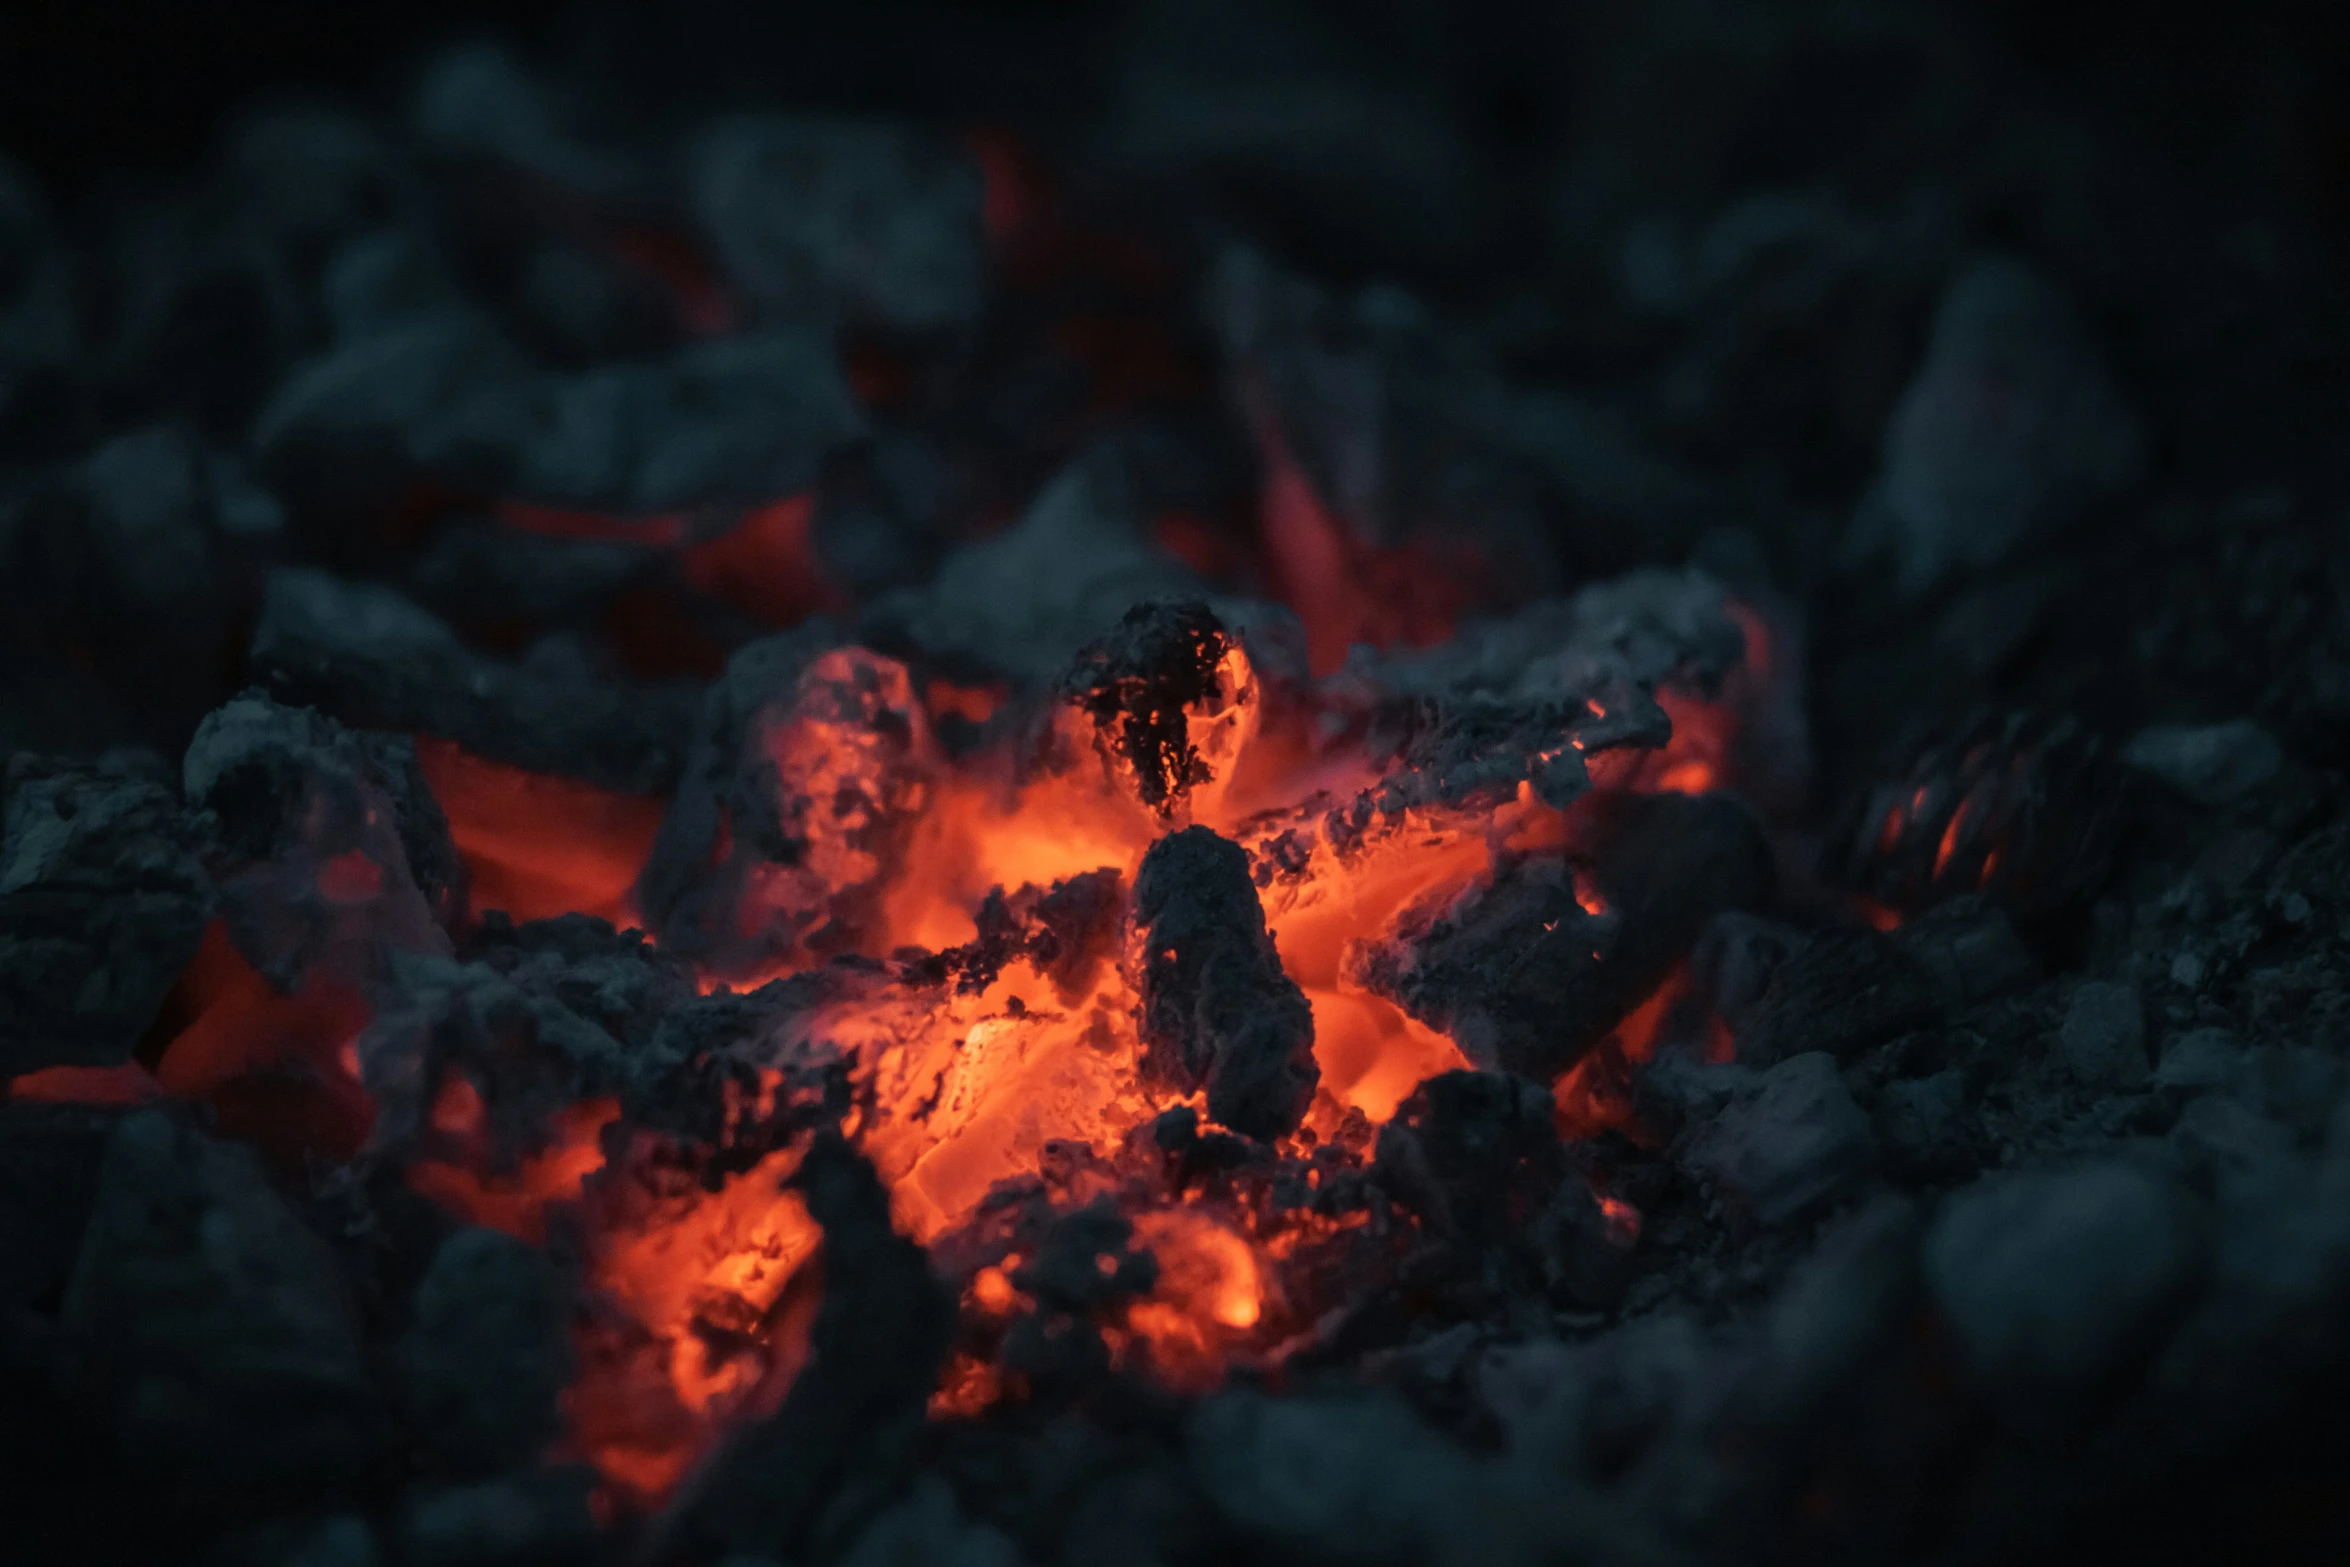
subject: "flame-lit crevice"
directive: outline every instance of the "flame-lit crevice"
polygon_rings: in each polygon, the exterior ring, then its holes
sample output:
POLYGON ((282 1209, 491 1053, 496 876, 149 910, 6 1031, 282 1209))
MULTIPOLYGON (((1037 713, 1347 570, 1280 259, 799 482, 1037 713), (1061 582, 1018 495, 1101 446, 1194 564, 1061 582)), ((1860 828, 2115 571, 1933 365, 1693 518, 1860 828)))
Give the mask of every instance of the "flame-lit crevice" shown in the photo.
POLYGON ((419 762, 449 822, 452 838, 466 865, 473 910, 499 909, 520 921, 579 912, 627 925, 633 922, 632 892, 660 826, 663 802, 527 771, 473 755, 444 740, 419 739, 419 762))

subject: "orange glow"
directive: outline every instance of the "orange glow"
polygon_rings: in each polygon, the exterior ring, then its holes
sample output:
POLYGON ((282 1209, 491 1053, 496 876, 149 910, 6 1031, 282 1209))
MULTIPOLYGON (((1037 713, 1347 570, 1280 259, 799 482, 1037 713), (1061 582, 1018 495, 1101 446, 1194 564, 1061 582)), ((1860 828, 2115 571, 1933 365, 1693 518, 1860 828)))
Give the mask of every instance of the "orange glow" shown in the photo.
POLYGON ((1259 443, 1266 471, 1261 507, 1264 550, 1281 595, 1305 622, 1310 666, 1317 676, 1337 670, 1353 644, 1426 646, 1444 640, 1472 597, 1458 572, 1414 549, 1378 551, 1357 544, 1331 514, 1271 418, 1259 418, 1259 443))
POLYGON ((1601 1193, 1595 1195, 1606 1223, 1606 1232, 1610 1241, 1620 1247, 1628 1248, 1638 1242, 1643 1217, 1635 1206, 1624 1200, 1601 1193))
MULTIPOLYGON (((1157 808, 1144 805, 1132 764, 1078 706, 1063 704, 966 755, 937 742, 933 720, 995 721, 1007 692, 934 680, 920 688, 904 664, 857 649, 814 659, 794 694, 758 715, 745 741, 793 811, 794 858, 746 865, 735 911, 747 936, 840 915, 818 951, 799 937, 704 967, 703 988, 756 985, 848 952, 869 964, 829 968, 826 1001, 790 1018, 769 1050, 824 1049, 850 1063, 859 1104, 848 1131, 890 1191, 894 1223, 923 1244, 966 1233, 1001 1182, 1037 1176, 1055 1147, 1118 1157, 1150 1119, 1189 1100, 1143 1079, 1127 914, 1109 903, 1094 927, 1032 942, 1034 911, 1083 876, 1130 888, 1144 853, 1173 826, 1204 824, 1247 848, 1281 965, 1310 1002, 1321 1085, 1290 1155, 1383 1120, 1427 1077, 1469 1065, 1455 1042, 1350 980, 1350 947, 1383 936, 1416 901, 1452 897, 1494 874, 1498 854, 1566 852, 1573 824, 1523 786, 1499 807, 1380 806, 1375 762, 1317 726, 1311 706, 1271 698, 1236 643, 1183 720, 1207 775, 1157 808), (991 909, 985 958, 971 954, 983 904, 991 909)), ((570 1406, 577 1446, 621 1496, 650 1502, 678 1480, 726 1423, 770 1405, 803 1359, 822 1268, 821 1234, 786 1183, 802 1149, 776 1149, 712 1187, 688 1153, 599 1103, 561 1119, 535 1151, 493 1159, 486 1107, 460 1076, 434 1106, 435 1155, 411 1170, 417 1186, 469 1218, 538 1237, 560 1213, 577 1230, 593 1302, 570 1406)), ((1253 1214, 1222 1193, 1181 1208, 1089 1173, 1055 1200, 1114 1194, 1160 1267, 1155 1287, 1098 1323, 1114 1355, 1172 1388, 1204 1389, 1310 1324, 1317 1308, 1285 1270, 1368 1222, 1365 1214, 1253 1214)), ((619 920, 659 818, 653 804, 521 775, 428 740, 425 762, 476 879, 476 902, 529 918, 581 907, 619 920)), ((1355 640, 1442 635, 1448 621, 1385 595, 1277 444, 1268 459, 1267 544, 1300 603, 1324 666, 1355 640)), ((1633 1071, 1668 1033, 1691 1029, 1686 969, 1676 972, 1555 1085, 1561 1131, 1644 1135, 1631 1110, 1633 1071)), ((1734 684, 1718 701, 1666 693, 1674 740, 1663 753, 1611 755, 1617 787, 1707 790, 1730 778, 1746 698, 1734 684)), ((967 1276, 962 1320, 980 1341, 1030 1309, 1010 1255, 967 1276)), ((934 1414, 973 1415, 1007 1394, 1002 1377, 968 1339, 933 1395, 934 1414)), ((1700 1047, 1724 1060, 1732 1044, 1718 1020, 1705 1020, 1700 1047)), ((1610 1233, 1636 1234, 1640 1215, 1609 1197, 1610 1233)), ((1608 901, 1581 883, 1575 896, 1595 916, 1608 901)))
POLYGON ((844 609, 847 600, 827 578, 817 552, 813 533, 814 499, 805 493, 752 509, 731 529, 713 539, 687 547, 682 556, 684 579, 698 590, 731 604, 768 626, 787 626, 815 612, 844 609))
MULTIPOLYGON (((1684 961, 1608 1036, 1566 1071, 1554 1085, 1555 1116, 1562 1137, 1589 1138, 1614 1129, 1638 1138, 1642 1133, 1630 1103, 1631 1068, 1652 1058, 1677 1010, 1688 1000, 1692 989, 1688 967, 1684 961)), ((1709 1033, 1707 1059, 1727 1061, 1728 1031, 1716 1019, 1709 1033)))
POLYGON ((157 1097, 162 1092, 152 1075, 135 1061, 112 1067, 57 1066, 26 1073, 7 1080, 3 1097, 10 1102, 66 1103, 108 1107, 133 1107, 157 1097))
POLYGON ((1150 1249, 1159 1266, 1159 1279, 1149 1295, 1127 1308, 1126 1323, 1162 1380, 1175 1387, 1202 1390, 1219 1382, 1230 1348, 1259 1324, 1265 1308, 1263 1277, 1254 1247, 1242 1236, 1201 1211, 1176 1209, 1145 1212, 1134 1220, 1138 1241, 1150 1249))
POLYGON ((446 741, 420 736, 416 742, 421 767, 448 819, 453 839, 467 867, 473 910, 502 909, 520 922, 579 911, 625 926, 633 921, 632 890, 657 832, 665 805, 658 799, 627 795, 571 780, 531 772, 476 756, 446 741))

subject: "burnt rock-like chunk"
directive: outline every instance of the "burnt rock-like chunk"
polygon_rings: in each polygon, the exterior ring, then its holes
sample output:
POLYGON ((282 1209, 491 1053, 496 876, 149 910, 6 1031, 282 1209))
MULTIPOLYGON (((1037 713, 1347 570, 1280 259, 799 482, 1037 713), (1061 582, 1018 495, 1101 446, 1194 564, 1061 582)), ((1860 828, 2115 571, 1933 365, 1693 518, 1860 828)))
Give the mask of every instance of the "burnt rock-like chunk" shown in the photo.
POLYGON ((1215 1121, 1252 1137, 1273 1138, 1297 1127, 1318 1084, 1311 1011, 1302 992, 1283 970, 1253 885, 1246 852, 1208 829, 1195 827, 1161 838, 1144 857, 1136 877, 1134 913, 1138 951, 1141 1036, 1147 1048, 1146 1070, 1161 1081, 1184 1090, 1206 1087, 1208 1113, 1215 1121))
POLYGON ((813 622, 796 632, 763 639, 738 651, 704 700, 684 780, 672 801, 637 889, 638 901, 666 950, 728 968, 759 969, 785 959, 859 951, 873 925, 879 896, 899 865, 917 815, 928 802, 937 749, 905 666, 860 647, 829 645, 830 628, 813 622))
POLYGON ((242 954, 282 989, 291 990, 321 957, 358 965, 340 976, 355 981, 368 976, 390 950, 441 951, 465 904, 464 874, 444 816, 424 779, 408 737, 354 732, 316 712, 248 694, 217 708, 199 727, 182 763, 189 802, 211 813, 216 842, 211 853, 228 933, 242 954))
POLYGON ((1062 683, 1062 696, 1092 719, 1099 737, 1131 770, 1141 802, 1164 814, 1213 774, 1190 736, 1186 711, 1219 696, 1223 661, 1234 644, 1223 626, 1204 604, 1145 604, 1130 610, 1114 631, 1085 648, 1062 683))
POLYGON ((84 1245, 64 1298, 63 1323, 84 1356, 87 1397, 110 1413, 122 1457, 135 1469, 172 1485, 176 1493, 226 1507, 241 1498, 297 1496, 347 1482, 365 1470, 380 1449, 385 1427, 354 1312, 339 1286, 334 1259, 270 1188, 252 1151, 214 1140, 164 1111, 144 1111, 125 1120, 111 1139, 84 1245))
POLYGON ((108 1066, 127 1060, 198 944, 212 907, 213 889, 197 856, 199 835, 171 794, 151 782, 48 767, 28 757, 11 763, 5 782, 5 837, 0 839, 0 1078, 57 1065, 108 1066))
POLYGON ((1515 860, 1464 893, 1409 908, 1388 939, 1355 946, 1346 963, 1350 979, 1394 1000, 1416 1019, 1450 1034, 1477 1065, 1547 1082, 1571 1065, 1659 984, 1709 921, 1725 911, 1755 906, 1768 892, 1772 868, 1759 830, 1742 807, 1722 797, 1624 796, 1595 798, 1588 807, 1597 849, 1580 876, 1558 859, 1515 860))

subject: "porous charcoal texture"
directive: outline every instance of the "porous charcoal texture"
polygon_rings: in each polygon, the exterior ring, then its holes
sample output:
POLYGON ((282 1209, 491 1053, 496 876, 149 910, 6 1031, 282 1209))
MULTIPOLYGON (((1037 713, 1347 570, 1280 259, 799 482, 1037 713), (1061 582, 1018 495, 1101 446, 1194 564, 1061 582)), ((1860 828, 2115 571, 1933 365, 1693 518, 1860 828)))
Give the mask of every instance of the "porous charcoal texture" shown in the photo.
POLYGON ((422 775, 407 737, 356 732, 311 709, 286 706, 254 693, 224 704, 201 723, 182 763, 188 800, 210 814, 223 915, 236 948, 282 991, 292 991, 323 958, 350 984, 370 981, 391 951, 443 952, 465 905, 464 875, 444 816, 422 775))
POLYGON ((1142 804, 1165 816, 1183 801, 1195 785, 1212 781, 1213 773, 1189 735, 1186 709, 1207 704, 1220 693, 1220 669, 1233 643, 1211 610, 1200 604, 1147 605, 1129 611, 1114 632, 1084 649, 1062 681, 1061 696, 1092 721, 1098 740, 1129 769, 1142 804))
POLYGON ((1547 804, 1564 808, 1591 786, 1587 760, 1621 748, 1660 748, 1672 737, 1672 721, 1655 697, 1659 687, 1713 694, 1744 659, 1744 639, 1722 584, 1703 574, 1644 571, 1585 588, 1569 599, 1542 599, 1505 618, 1477 621, 1432 649, 1357 656, 1336 682, 1341 695, 1364 703, 1373 713, 1372 740, 1393 746, 1393 758, 1381 791, 1402 801, 1473 804, 1506 800, 1526 781, 1547 804))
POLYGON ((215 898, 200 857, 204 836, 170 792, 142 779, 86 772, 21 756, 10 760, 5 778, 5 835, 0 840, 0 1078, 54 1066, 112 1066, 128 1060, 199 942, 215 898))
POLYGON ((1406 910, 1391 938, 1357 945, 1348 956, 1349 979, 1391 998, 1417 1019, 1449 1034, 1478 1065, 1545 1081, 1554 1079, 1644 1000, 1716 915, 1760 903, 1772 882, 1768 848, 1749 813, 1724 797, 1610 795, 1589 801, 1596 858, 1579 872, 1556 858, 1516 861, 1455 897, 1406 910), (1579 878, 1606 901, 1593 913, 1579 878))
POLYGON ((1136 980, 1141 997, 1138 1020, 1150 1074, 1184 1092, 1205 1087, 1209 1117, 1248 1137, 1271 1138, 1293 1129, 1304 1114, 1320 1078, 1312 1052, 1313 1018, 1303 993, 1283 970, 1253 885, 1247 855, 1239 846, 1205 828, 1194 827, 1163 837, 1146 853, 1136 876, 1133 908, 1136 980))
POLYGON ((351 1483, 373 1462, 388 1435, 385 1412, 371 1376, 356 1312, 344 1293, 333 1257, 272 1190, 251 1150, 215 1140, 164 1110, 130 1116, 113 1134, 82 1248, 64 1298, 62 1321, 84 1359, 83 1396, 107 1414, 121 1462, 181 1503, 228 1509, 261 1497, 283 1504, 351 1483))
POLYGON ((739 651, 703 700, 688 763, 637 888, 640 906, 668 949, 734 969, 770 965, 799 953, 821 956, 859 950, 877 898, 895 872, 939 756, 905 666, 860 647, 832 645, 829 626, 814 623, 798 632, 765 639, 739 651))

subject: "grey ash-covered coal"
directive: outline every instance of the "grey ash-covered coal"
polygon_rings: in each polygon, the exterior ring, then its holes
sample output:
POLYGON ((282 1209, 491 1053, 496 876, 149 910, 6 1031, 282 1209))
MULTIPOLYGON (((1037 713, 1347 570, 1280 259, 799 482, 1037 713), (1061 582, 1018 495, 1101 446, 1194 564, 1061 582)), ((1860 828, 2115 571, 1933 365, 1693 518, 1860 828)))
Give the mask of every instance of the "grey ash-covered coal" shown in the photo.
POLYGON ((2350 469, 2348 38, 2322 8, 1747 1, 1364 7, 1308 0, 957 7, 601 7, 536 41, 425 40, 368 92, 258 94, 178 169, 96 180, 0 151, 0 1563, 268 1567, 1922 1563, 2350 1560, 2350 469))

